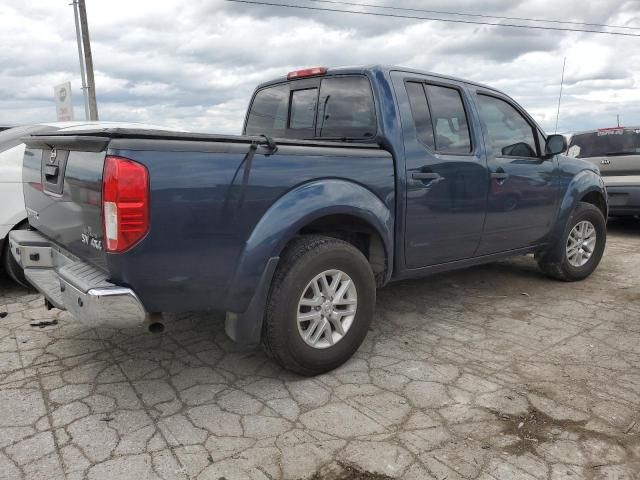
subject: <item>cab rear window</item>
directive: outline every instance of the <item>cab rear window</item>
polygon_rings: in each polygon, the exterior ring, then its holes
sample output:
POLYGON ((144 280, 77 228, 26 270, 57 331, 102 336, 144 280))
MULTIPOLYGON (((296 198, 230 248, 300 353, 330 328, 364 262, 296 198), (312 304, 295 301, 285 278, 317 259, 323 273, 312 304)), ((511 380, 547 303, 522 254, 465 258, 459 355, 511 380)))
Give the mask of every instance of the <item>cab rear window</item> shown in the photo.
POLYGON ((313 131, 315 114, 316 114, 317 92, 316 88, 306 89, 296 90, 291 92, 291 102, 289 124, 289 128, 294 129, 307 129, 311 135, 314 135, 313 131))
POLYGON ((296 81, 262 89, 256 93, 246 123, 245 134, 250 135, 262 134, 279 137, 340 139, 367 138, 375 136, 377 126, 373 96, 368 79, 364 75, 320 78, 315 86, 305 84, 305 88, 297 88, 296 81))
POLYGON ((289 86, 285 84, 259 90, 252 103, 250 113, 247 120, 246 130, 246 134, 250 135, 263 134, 274 136, 283 136, 286 130, 287 123, 289 92, 289 86))
POLYGON ((640 154, 640 128, 610 128, 596 131, 577 134, 573 135, 569 144, 568 155, 574 157, 583 158, 607 156, 622 155, 635 155, 640 154))

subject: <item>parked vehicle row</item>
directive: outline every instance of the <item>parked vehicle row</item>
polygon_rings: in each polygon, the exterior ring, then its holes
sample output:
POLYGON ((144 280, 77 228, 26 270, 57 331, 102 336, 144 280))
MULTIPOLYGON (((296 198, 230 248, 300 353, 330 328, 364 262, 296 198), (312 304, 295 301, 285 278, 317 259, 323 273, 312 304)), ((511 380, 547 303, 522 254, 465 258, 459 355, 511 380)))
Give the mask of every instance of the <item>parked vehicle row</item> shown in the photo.
POLYGON ((44 293, 49 305, 66 309, 88 324, 133 327, 159 321, 161 312, 216 310, 227 311, 226 330, 230 337, 243 345, 261 345, 284 367, 302 374, 317 374, 337 367, 354 353, 367 333, 375 307, 376 289, 391 281, 472 266, 517 255, 534 254, 546 275, 566 281, 581 280, 593 272, 602 257, 606 239, 607 196, 602 178, 592 163, 562 155, 567 146, 563 135, 546 135, 518 103, 497 89, 462 80, 391 66, 304 69, 259 86, 252 98, 241 136, 162 132, 118 127, 31 135, 25 141, 24 192, 31 230, 10 233, 11 250, 31 283, 44 293))
POLYGON ((623 216, 640 215, 640 127, 614 127, 578 133, 572 135, 568 152, 570 156, 587 160, 598 166, 608 192, 610 214, 616 216, 623 216))

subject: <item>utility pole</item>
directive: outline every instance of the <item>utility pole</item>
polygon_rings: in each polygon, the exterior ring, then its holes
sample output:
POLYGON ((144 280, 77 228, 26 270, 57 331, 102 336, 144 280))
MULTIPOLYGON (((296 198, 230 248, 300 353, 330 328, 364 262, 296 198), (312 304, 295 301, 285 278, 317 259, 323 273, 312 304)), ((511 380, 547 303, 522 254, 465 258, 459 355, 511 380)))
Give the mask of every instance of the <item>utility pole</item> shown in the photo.
POLYGON ((85 111, 85 120, 90 120, 89 106, 89 102, 87 92, 86 78, 85 74, 84 61, 81 37, 79 15, 77 5, 77 0, 74 0, 72 4, 74 9, 74 16, 75 26, 77 41, 77 45, 80 69, 85 111))
POLYGON ((562 93, 563 86, 564 76, 566 61, 566 57, 564 57, 562 72, 560 88, 559 96, 558 100, 557 111, 555 129, 554 133, 557 133, 558 123, 560 108, 562 93))
MULTIPOLYGON (((74 8, 77 8, 77 18, 80 24, 80 34, 82 41, 83 61, 81 61, 81 74, 84 73, 83 78, 83 88, 86 93, 86 97, 88 106, 88 119, 94 121, 98 121, 98 115, 92 57, 86 10, 85 0, 74 0, 74 8), (86 75, 86 84, 85 82, 84 75, 86 75)), ((80 55, 80 44, 78 47, 80 55)))

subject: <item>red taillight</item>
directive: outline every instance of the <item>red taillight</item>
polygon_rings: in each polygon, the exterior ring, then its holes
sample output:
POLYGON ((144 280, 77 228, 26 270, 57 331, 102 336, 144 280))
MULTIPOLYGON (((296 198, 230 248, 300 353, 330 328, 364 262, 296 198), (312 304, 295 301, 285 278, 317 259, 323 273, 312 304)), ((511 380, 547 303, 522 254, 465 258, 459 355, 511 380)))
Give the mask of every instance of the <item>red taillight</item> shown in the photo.
POLYGON ((289 72, 286 79, 290 80, 309 77, 315 76, 322 75, 326 74, 328 68, 322 67, 315 67, 289 72))
POLYGON ((149 194, 148 173, 145 166, 125 158, 114 156, 106 156, 104 165, 102 195, 103 219, 105 245, 108 252, 123 252, 143 238, 149 229, 149 194))

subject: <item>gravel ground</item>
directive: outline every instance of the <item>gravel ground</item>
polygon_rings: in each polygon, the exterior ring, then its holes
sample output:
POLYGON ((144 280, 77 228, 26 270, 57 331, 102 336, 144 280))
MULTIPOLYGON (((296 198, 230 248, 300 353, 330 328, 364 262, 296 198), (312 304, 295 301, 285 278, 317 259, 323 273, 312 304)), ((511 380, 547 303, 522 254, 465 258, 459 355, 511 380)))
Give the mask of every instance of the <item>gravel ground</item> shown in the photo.
POLYGON ((0 322, 0 478, 180 479, 446 479, 640 479, 640 221, 613 222, 604 259, 596 274, 582 283, 565 284, 543 278, 529 257, 422 280, 401 282, 379 291, 377 312, 368 338, 353 359, 334 372, 314 378, 300 378, 278 368, 260 352, 241 352, 225 338, 222 317, 211 314, 168 316, 166 333, 154 335, 137 331, 87 329, 64 312, 44 310, 41 296, 13 287, 7 279, 0 279, 0 312, 9 312, 0 322), (42 321, 59 320, 55 326, 30 326, 42 321))

